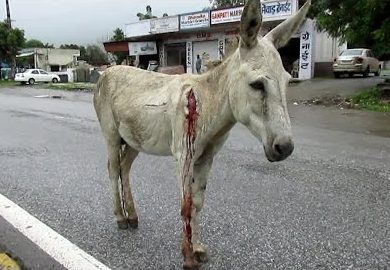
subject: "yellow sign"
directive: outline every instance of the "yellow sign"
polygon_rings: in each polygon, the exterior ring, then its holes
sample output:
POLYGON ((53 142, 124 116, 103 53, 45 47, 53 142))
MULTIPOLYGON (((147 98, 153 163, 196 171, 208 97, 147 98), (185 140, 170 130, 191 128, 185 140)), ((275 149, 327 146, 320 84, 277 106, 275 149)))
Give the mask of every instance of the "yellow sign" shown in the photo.
POLYGON ((4 253, 0 253, 0 270, 21 270, 21 269, 17 263, 11 258, 6 254, 4 253))

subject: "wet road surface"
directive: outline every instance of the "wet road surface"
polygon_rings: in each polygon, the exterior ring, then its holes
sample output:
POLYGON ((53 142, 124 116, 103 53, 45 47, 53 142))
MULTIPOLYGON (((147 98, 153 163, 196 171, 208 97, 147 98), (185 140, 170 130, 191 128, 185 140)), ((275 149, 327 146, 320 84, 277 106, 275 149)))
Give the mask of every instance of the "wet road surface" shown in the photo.
MULTIPOLYGON (((208 185, 202 221, 204 242, 209 245, 211 260, 201 269, 385 269, 390 267, 390 239, 389 235, 390 213, 390 115, 319 107, 290 106, 295 138, 295 150, 291 158, 281 163, 270 163, 266 160, 260 143, 241 125, 235 126, 228 141, 216 159, 208 185)), ((111 208, 111 194, 106 167, 106 151, 88 94, 63 100, 38 98, 8 90, 0 94, 0 192, 81 248, 113 269, 181 269, 182 258, 180 253, 181 227, 179 202, 172 158, 141 154, 135 162, 131 180, 140 222, 138 231, 118 231, 111 208)))

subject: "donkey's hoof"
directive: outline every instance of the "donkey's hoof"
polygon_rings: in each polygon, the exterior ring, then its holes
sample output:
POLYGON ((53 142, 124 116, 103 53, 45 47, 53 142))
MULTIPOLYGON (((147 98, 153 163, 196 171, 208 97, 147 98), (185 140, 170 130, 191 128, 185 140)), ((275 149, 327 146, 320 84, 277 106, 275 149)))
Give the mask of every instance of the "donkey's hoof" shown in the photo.
POLYGON ((194 244, 193 250, 194 250, 195 259, 199 262, 203 263, 207 262, 209 258, 208 255, 208 250, 207 246, 200 243, 196 243, 198 244, 194 244))
POLYGON ((199 270, 200 266, 198 262, 194 259, 186 259, 183 264, 183 269, 186 270, 199 270))
POLYGON ((124 230, 128 229, 128 225, 129 225, 127 220, 123 220, 121 221, 117 221, 117 225, 119 229, 124 230))
POLYGON ((130 228, 135 229, 139 228, 138 227, 138 220, 137 218, 135 219, 129 219, 127 220, 128 224, 130 227, 130 228))
POLYGON ((199 262, 204 263, 208 262, 209 259, 207 251, 203 250, 196 250, 194 251, 195 259, 199 262))

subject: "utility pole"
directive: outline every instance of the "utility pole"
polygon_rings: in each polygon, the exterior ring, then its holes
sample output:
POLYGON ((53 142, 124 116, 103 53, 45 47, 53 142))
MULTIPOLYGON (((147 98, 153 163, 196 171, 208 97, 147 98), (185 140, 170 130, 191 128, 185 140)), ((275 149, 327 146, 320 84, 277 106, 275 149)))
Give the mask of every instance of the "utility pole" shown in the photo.
POLYGON ((7 25, 10 29, 12 28, 11 23, 11 17, 10 13, 9 0, 6 0, 6 6, 7 18, 6 23, 7 21, 7 25))

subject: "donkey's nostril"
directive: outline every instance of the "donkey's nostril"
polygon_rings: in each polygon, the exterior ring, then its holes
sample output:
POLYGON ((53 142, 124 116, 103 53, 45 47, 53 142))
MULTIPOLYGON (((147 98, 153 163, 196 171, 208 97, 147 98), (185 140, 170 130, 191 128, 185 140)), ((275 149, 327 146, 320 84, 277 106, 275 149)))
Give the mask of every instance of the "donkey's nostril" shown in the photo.
POLYGON ((279 144, 275 144, 274 147, 274 148, 277 153, 277 154, 282 155, 282 153, 283 153, 280 145, 279 144))
POLYGON ((273 145, 273 148, 276 154, 278 155, 278 159, 281 160, 287 157, 293 152, 294 146, 294 145, 290 137, 283 137, 281 138, 276 138, 273 145))

